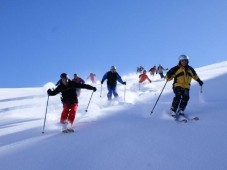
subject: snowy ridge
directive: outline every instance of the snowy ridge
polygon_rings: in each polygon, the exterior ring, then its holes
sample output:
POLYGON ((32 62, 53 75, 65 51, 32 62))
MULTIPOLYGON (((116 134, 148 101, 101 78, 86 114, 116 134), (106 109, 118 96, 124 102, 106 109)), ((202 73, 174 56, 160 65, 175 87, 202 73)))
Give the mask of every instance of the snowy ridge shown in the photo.
POLYGON ((226 131, 227 109, 226 105, 227 97, 225 86, 227 79, 227 61, 195 69, 199 76, 205 83, 200 94, 201 89, 197 82, 193 81, 190 92, 190 100, 186 112, 189 115, 194 115, 199 116, 200 120, 196 122, 190 122, 186 124, 180 124, 173 121, 167 114, 173 98, 172 87, 172 82, 168 82, 166 87, 152 115, 149 114, 166 82, 157 75, 151 77, 152 83, 147 82, 139 87, 138 80, 138 74, 131 73, 127 75, 122 76, 122 79, 127 82, 126 89, 124 85, 118 84, 119 99, 112 102, 108 102, 106 96, 107 91, 104 83, 101 95, 101 86, 99 81, 96 85, 97 89, 93 96, 87 113, 85 111, 92 93, 92 91, 82 89, 79 99, 79 106, 75 121, 75 133, 69 134, 61 134, 59 122, 62 106, 59 95, 49 98, 46 126, 44 135, 42 132, 43 123, 47 100, 46 90, 55 86, 51 82, 46 84, 42 87, 32 88, 0 88, 0 113, 1 117, 0 122, 0 155, 1 169, 8 170, 51 170, 74 169, 83 170, 91 169, 94 170, 123 170, 127 169, 134 170, 148 170, 152 169, 161 170, 172 169, 176 170, 185 169, 200 169, 212 170, 216 169, 223 170, 227 169, 227 164, 226 160, 227 150, 226 146, 227 140, 226 131))

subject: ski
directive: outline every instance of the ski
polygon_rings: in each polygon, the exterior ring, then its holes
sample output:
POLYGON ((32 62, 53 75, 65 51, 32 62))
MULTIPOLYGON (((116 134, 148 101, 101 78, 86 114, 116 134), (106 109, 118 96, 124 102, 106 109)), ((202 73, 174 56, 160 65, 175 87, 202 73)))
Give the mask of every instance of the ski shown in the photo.
POLYGON ((179 115, 182 117, 188 120, 189 121, 198 121, 199 119, 200 118, 196 116, 188 117, 190 116, 183 114, 185 115, 179 115))
POLYGON ((178 115, 172 116, 173 117, 175 121, 183 123, 187 123, 188 120, 184 117, 182 118, 184 119, 181 119, 181 115, 180 115, 176 114, 178 115))
POLYGON ((75 130, 71 128, 67 129, 62 130, 62 133, 71 133, 75 132, 75 130))

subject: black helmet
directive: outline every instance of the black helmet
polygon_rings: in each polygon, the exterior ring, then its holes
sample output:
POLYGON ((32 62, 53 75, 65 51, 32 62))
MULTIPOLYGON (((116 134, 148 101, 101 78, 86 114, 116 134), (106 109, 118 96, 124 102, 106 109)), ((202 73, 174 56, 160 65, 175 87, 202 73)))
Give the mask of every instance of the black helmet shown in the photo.
POLYGON ((60 78, 64 78, 69 79, 69 77, 66 73, 62 73, 60 76, 60 78))

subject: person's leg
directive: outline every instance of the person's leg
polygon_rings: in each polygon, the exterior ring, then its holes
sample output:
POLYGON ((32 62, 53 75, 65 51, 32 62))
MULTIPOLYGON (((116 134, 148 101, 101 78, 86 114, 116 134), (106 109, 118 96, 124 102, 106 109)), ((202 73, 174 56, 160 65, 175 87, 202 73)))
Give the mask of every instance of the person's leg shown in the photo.
POLYGON ((113 94, 116 99, 118 97, 117 88, 116 87, 111 88, 113 89, 113 94))
POLYGON ((173 91, 175 95, 175 97, 173 98, 171 110, 175 112, 177 111, 181 98, 181 88, 177 87, 175 87, 174 89, 173 87, 173 91))
POLYGON ((73 125, 73 124, 76 114, 78 106, 78 104, 76 103, 72 104, 71 103, 69 115, 68 117, 68 120, 71 125, 73 125))
POLYGON ((112 97, 113 90, 111 86, 107 86, 108 90, 107 97, 109 101, 110 99, 111 101, 112 97))
POLYGON ((61 114, 60 123, 63 123, 63 125, 66 121, 68 117, 70 107, 68 103, 64 103, 63 106, 63 110, 61 114))
POLYGON ((188 103, 190 97, 189 96, 189 89, 182 89, 182 98, 179 106, 179 110, 184 111, 188 103))

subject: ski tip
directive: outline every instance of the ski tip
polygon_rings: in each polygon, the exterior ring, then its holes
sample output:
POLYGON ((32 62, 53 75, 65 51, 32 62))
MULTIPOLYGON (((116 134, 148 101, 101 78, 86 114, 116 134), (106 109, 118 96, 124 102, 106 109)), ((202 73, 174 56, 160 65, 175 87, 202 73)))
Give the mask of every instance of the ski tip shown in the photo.
POLYGON ((188 121, 186 119, 181 121, 184 123, 187 123, 188 121))
POLYGON ((192 119, 196 120, 199 120, 199 117, 195 117, 192 119))

